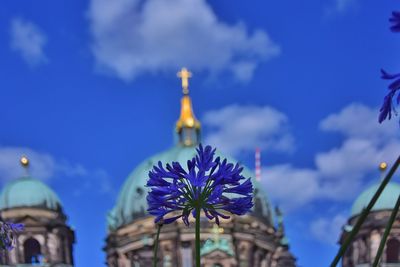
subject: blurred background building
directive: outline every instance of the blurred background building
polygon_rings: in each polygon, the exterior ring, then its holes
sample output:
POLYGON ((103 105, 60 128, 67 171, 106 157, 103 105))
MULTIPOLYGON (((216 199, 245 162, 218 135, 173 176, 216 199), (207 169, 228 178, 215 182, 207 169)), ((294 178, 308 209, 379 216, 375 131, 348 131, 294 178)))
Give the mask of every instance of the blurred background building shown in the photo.
MULTIPOLYGON (((367 267, 372 266, 379 247, 382 236, 398 197, 400 194, 400 185, 391 181, 385 188, 381 195, 368 216, 345 255, 342 262, 342 267, 367 267)), ((400 267, 400 218, 398 213, 397 218, 394 223, 387 240, 381 259, 380 267, 400 267)), ((376 183, 368 188, 357 197, 352 207, 350 217, 347 224, 343 228, 339 243, 342 244, 350 231, 357 221, 365 206, 367 206, 380 185, 380 183, 376 183)), ((386 169, 386 163, 381 163, 380 168, 382 175, 386 169)))
POLYGON ((12 182, 5 186, 0 195, 0 218, 5 221, 10 221, 16 223, 21 223, 25 225, 25 229, 17 235, 15 247, 12 251, 2 252, 0 259, 0 266, 36 266, 73 267, 73 245, 75 241, 74 231, 66 224, 67 217, 64 213, 62 207, 61 202, 56 194, 46 185, 42 182, 30 176, 28 171, 29 161, 26 157, 21 157, 21 165, 27 170, 26 175, 12 182))
MULTIPOLYGON (((105 249, 107 256, 107 263, 108 267, 151 266, 153 253, 152 248, 155 231, 154 217, 147 214, 147 206, 146 197, 148 190, 146 184, 148 177, 148 173, 158 161, 165 163, 176 161, 186 167, 186 161, 196 154, 195 148, 201 142, 201 124, 195 117, 188 89, 188 79, 191 74, 186 69, 182 69, 177 75, 182 79, 183 95, 181 102, 181 113, 176 125, 176 144, 171 148, 147 159, 134 169, 127 179, 121 190, 116 204, 110 213, 108 219, 108 232, 105 249)), ((222 221, 219 227, 205 219, 201 222, 202 256, 202 266, 207 267, 289 267, 296 266, 294 256, 290 253, 288 242, 285 236, 282 217, 279 211, 274 216, 266 194, 254 174, 248 168, 244 168, 243 173, 244 177, 251 177, 255 190, 254 200, 255 204, 251 214, 243 216, 233 216, 229 219, 222 221)), ((194 263, 194 224, 191 220, 191 227, 187 227, 179 220, 171 224, 163 226, 160 236, 160 242, 158 266, 169 267, 192 267, 194 263)), ((219 154, 223 158, 227 158, 232 162, 238 162, 228 156, 219 154)))

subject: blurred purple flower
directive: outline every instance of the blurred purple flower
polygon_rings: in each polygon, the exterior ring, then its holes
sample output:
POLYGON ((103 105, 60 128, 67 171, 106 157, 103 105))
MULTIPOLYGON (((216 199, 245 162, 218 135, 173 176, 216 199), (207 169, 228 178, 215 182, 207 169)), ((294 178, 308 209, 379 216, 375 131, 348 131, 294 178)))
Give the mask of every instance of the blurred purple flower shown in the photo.
POLYGON ((398 93, 396 101, 398 105, 400 102, 400 73, 396 74, 389 74, 382 69, 381 71, 382 75, 381 78, 383 79, 394 80, 389 86, 388 88, 389 90, 388 94, 384 97, 384 100, 382 105, 380 109, 379 119, 379 123, 383 122, 386 118, 390 120, 392 116, 393 111, 396 115, 396 111, 393 104, 393 99, 395 96, 397 92, 397 95, 398 93))
POLYGON ((392 12, 392 16, 389 20, 392 25, 390 28, 391 31, 396 32, 400 32, 400 12, 398 11, 394 11, 392 12))
MULTIPOLYGON (((389 91, 385 97, 382 105, 380 109, 379 120, 378 118, 380 124, 386 119, 390 120, 392 116, 392 112, 397 115, 393 102, 397 92, 397 97, 396 101, 398 106, 400 103, 400 73, 394 74, 389 74, 381 68, 382 79, 394 80, 388 87, 389 91)), ((392 11, 392 17, 388 19, 392 24, 390 28, 391 32, 400 32, 400 11, 392 11)))
POLYGON ((147 197, 148 209, 149 213, 156 216, 155 223, 161 221, 166 224, 171 223, 182 217, 183 222, 189 226, 189 216, 191 212, 194 217, 198 209, 203 210, 207 218, 211 220, 215 219, 216 223, 219 224, 219 217, 226 219, 230 217, 225 213, 227 212, 238 215, 242 215, 248 212, 253 206, 252 197, 253 189, 250 178, 247 179, 241 175, 243 168, 236 164, 228 163, 226 159, 221 161, 219 157, 214 158, 215 150, 210 146, 203 147, 199 145, 196 156, 187 162, 187 171, 177 162, 172 162, 172 164, 166 164, 165 169, 160 161, 149 173, 149 178, 147 186, 152 188, 147 197), (163 217, 167 215, 174 212, 179 214, 165 218, 163 217))
POLYGON ((0 248, 4 250, 10 250, 14 248, 15 242, 16 234, 24 229, 24 225, 23 224, 7 222, 1 222, 0 220, 0 248))

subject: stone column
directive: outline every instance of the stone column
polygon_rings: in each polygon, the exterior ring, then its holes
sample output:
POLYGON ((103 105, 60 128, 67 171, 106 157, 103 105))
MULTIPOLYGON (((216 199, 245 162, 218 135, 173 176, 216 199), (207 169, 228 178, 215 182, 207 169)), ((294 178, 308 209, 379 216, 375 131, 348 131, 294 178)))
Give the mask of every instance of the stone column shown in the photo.
POLYGON ((107 261, 107 266, 110 267, 119 267, 118 264, 118 254, 116 253, 114 253, 110 256, 108 256, 107 261))
POLYGON ((60 246, 59 238, 54 233, 50 233, 47 237, 48 255, 48 261, 52 263, 59 262, 61 261, 61 256, 59 253, 62 248, 58 247, 60 246))
POLYGON ((252 246, 251 242, 243 240, 239 240, 237 244, 238 244, 237 251, 239 262, 239 267, 248 267, 252 266, 252 260, 250 254, 252 247, 252 246))
POLYGON ((66 263, 71 263, 71 258, 70 243, 68 237, 65 237, 64 235, 64 244, 62 246, 65 252, 66 260, 65 258, 66 263))
MULTIPOLYGON (((149 267, 147 266, 152 266, 153 260, 153 251, 150 249, 148 249, 146 248, 139 252, 139 260, 140 266, 149 267)), ((160 266, 160 260, 157 265, 158 266, 160 266)))
POLYGON ((118 260, 118 265, 116 266, 121 267, 126 267, 130 265, 128 265, 129 263, 129 259, 126 259, 128 258, 124 255, 123 254, 119 254, 118 258, 117 262, 118 260))
POLYGON ((160 253, 162 256, 162 262, 163 262, 162 266, 165 267, 171 267, 174 265, 171 263, 175 262, 173 250, 174 249, 173 244, 174 243, 170 240, 162 240, 160 243, 160 253))
POLYGON ((261 262, 264 254, 265 254, 262 249, 258 248, 257 247, 254 253, 253 266, 255 267, 259 267, 261 266, 261 262))
POLYGON ((192 247, 190 243, 191 242, 184 242, 182 243, 181 252, 181 257, 182 267, 192 267, 193 265, 193 256, 192 247))
POLYGON ((372 263, 375 259, 380 243, 381 239, 381 235, 380 234, 377 230, 373 230, 370 236, 370 253, 371 261, 372 263))

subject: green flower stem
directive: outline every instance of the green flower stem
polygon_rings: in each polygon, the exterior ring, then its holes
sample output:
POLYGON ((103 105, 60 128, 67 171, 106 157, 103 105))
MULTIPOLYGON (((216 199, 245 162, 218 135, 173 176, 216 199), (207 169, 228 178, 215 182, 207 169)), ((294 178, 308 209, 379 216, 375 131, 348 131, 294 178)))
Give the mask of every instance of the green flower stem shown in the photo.
POLYGON ((393 224, 396 218, 400 205, 400 194, 398 198, 389 220, 387 224, 378 249, 373 265, 373 267, 377 267, 379 263, 381 257, 388 237, 393 224))
POLYGON ((388 183, 398 167, 400 163, 400 156, 399 156, 396 161, 387 174, 369 203, 366 208, 364 208, 354 227, 344 241, 337 254, 331 264, 330 267, 336 267, 342 257, 351 243, 354 237, 358 232, 370 211, 375 204, 385 187, 388 183))
POLYGON ((196 267, 200 267, 200 209, 198 206, 196 209, 196 213, 195 232, 195 253, 196 267))
POLYGON ((158 256, 157 258, 158 249, 159 237, 161 229, 161 228, 163 224, 159 223, 158 222, 157 235, 156 233, 156 238, 153 245, 154 245, 153 250, 153 267, 155 267, 157 266, 158 256))

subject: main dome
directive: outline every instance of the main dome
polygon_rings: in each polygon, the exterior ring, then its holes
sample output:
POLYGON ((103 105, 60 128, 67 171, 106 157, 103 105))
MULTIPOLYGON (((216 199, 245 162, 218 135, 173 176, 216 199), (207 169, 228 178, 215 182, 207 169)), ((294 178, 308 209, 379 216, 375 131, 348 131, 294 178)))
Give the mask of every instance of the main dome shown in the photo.
MULTIPOLYGON (((174 161, 179 162, 182 166, 186 166, 187 161, 195 156, 196 152, 195 146, 185 146, 177 144, 177 145, 161 153, 155 155, 143 161, 138 167, 134 169, 128 177, 121 191, 117 201, 117 204, 109 214, 108 223, 110 229, 115 229, 130 223, 137 218, 139 218, 146 215, 147 205, 146 197, 149 189, 145 186, 148 179, 148 174, 152 167, 160 161, 164 163, 170 163, 174 161)), ((258 182, 254 178, 254 174, 248 169, 245 166, 242 173, 245 178, 251 177, 255 190, 255 195, 253 213, 264 218, 270 223, 272 223, 272 216, 270 206, 266 195, 258 182)), ((237 162, 237 161, 229 157, 224 156, 217 152, 216 154, 222 158, 226 158, 230 162, 237 162)))
MULTIPOLYGON (((400 185, 396 183, 388 183, 372 209, 372 211, 387 210, 392 210, 394 207, 398 197, 400 194, 400 185)), ((355 201, 352 207, 351 214, 353 216, 359 215, 362 211, 368 204, 377 190, 380 185, 379 183, 371 186, 359 195, 359 196, 355 201)))
POLYGON ((13 208, 26 207, 34 207, 47 209, 57 211, 61 211, 62 207, 61 203, 57 195, 46 185, 40 181, 32 178, 33 177, 22 177, 6 185, 2 191, 0 195, 0 210, 4 210, 13 208))
MULTIPOLYGON (((174 162, 179 162, 182 166, 186 166, 187 161, 193 158, 196 154, 196 147, 200 142, 200 136, 201 124, 196 118, 194 114, 188 88, 188 79, 192 75, 184 68, 177 75, 182 78, 183 96, 181 100, 181 109, 180 116, 176 124, 177 144, 171 148, 161 153, 155 155, 145 160, 131 172, 121 190, 115 206, 108 215, 108 226, 110 230, 114 230, 125 225, 129 224, 136 219, 147 215, 147 204, 146 197, 149 190, 146 186, 148 178, 148 174, 152 167, 160 161, 164 164, 174 162)), ((251 177, 254 187, 254 201, 253 214, 262 218, 268 223, 272 225, 273 218, 270 206, 268 200, 259 183, 254 179, 254 175, 249 169, 244 168, 242 173, 245 178, 251 177)), ((230 162, 238 162, 230 157, 224 156, 217 152, 217 156, 221 157, 221 159, 226 158, 230 162)))

